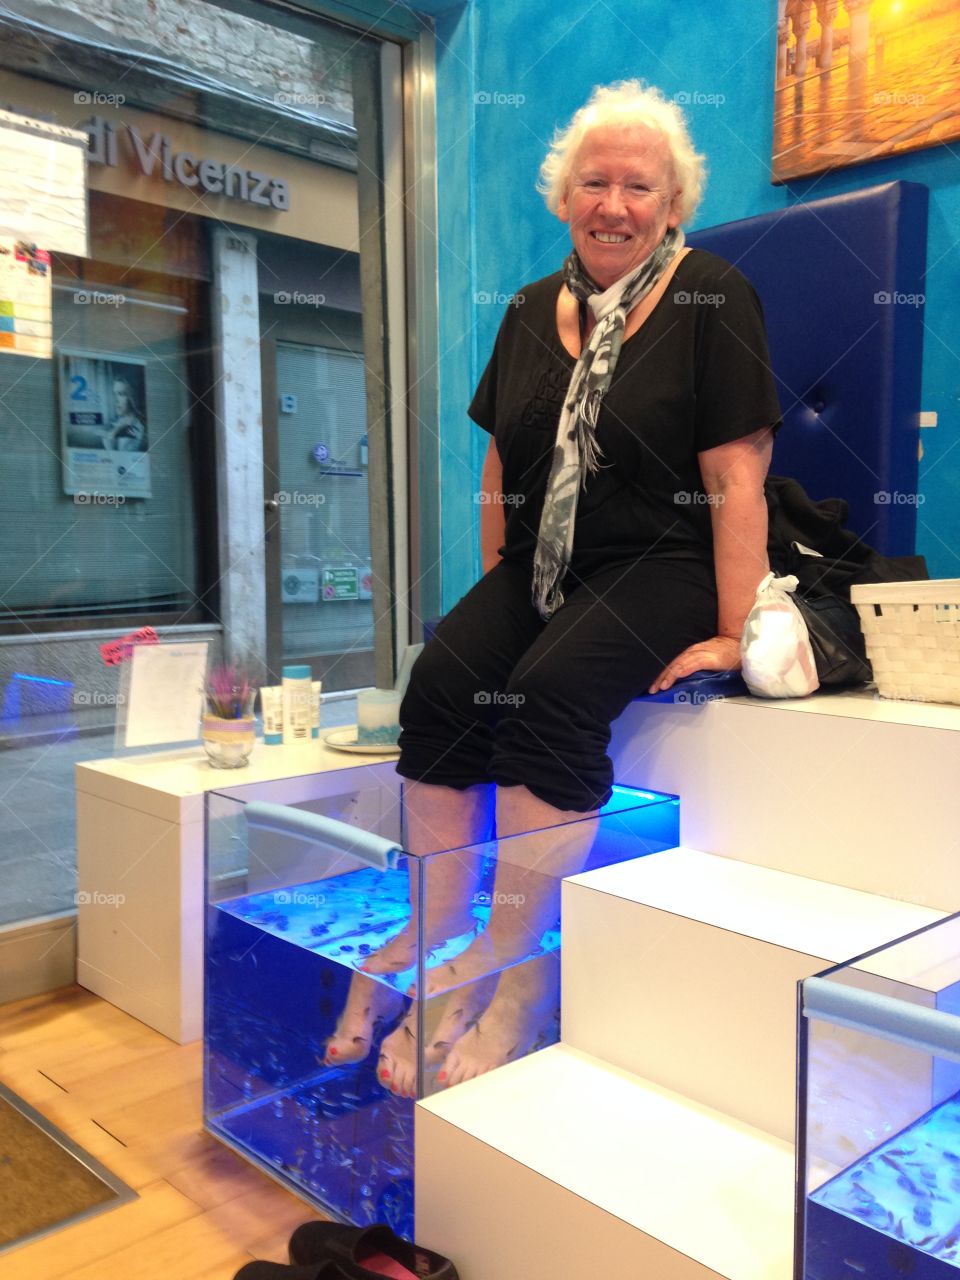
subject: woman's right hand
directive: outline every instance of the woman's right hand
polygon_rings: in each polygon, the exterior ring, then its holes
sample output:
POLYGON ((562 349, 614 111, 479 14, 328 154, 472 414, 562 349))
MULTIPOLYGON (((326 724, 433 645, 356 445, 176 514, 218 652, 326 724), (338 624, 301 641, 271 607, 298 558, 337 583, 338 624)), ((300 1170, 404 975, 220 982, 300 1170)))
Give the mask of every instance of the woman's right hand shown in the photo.
POLYGON ((668 689, 677 681, 684 679, 698 671, 705 670, 728 671, 739 670, 741 665, 740 639, 728 636, 717 636, 688 647, 677 656, 657 677, 647 691, 651 694, 668 689))

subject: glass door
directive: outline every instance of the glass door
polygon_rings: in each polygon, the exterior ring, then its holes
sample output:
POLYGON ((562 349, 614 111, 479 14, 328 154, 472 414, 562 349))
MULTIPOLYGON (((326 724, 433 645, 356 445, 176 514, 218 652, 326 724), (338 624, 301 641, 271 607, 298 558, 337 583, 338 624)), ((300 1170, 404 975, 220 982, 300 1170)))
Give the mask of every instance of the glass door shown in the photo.
MULTIPOLYGON (((403 189, 401 64, 396 46, 368 39, 357 41, 344 57, 354 135, 341 161, 351 172, 356 221, 355 240, 325 240, 321 232, 292 246, 276 237, 259 238, 258 269, 264 468, 266 636, 268 674, 278 682, 285 664, 308 664, 326 693, 394 683, 397 653, 407 639, 396 602, 406 594, 407 434, 401 425, 405 411, 406 343, 403 299, 406 286, 403 210, 396 193, 403 189)), ((338 192, 338 172, 328 164, 318 168, 313 200, 319 209, 338 192)))
POLYGON ((277 340, 264 350, 264 362, 272 360, 275 397, 274 411, 265 421, 267 470, 276 472, 276 490, 267 496, 269 540, 267 561, 270 664, 275 671, 285 663, 309 664, 328 692, 375 684, 374 654, 373 573, 370 539, 369 452, 362 352, 349 347, 353 317, 341 312, 322 321, 328 337, 335 334, 344 341, 340 347, 277 340))

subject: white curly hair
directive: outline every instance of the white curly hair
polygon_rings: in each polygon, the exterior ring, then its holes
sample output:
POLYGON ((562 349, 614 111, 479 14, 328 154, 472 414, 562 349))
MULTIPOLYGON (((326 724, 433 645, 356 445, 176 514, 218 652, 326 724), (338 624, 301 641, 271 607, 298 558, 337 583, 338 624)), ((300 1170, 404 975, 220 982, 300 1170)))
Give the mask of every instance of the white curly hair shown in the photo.
POLYGON ((588 101, 575 113, 567 126, 556 131, 549 151, 541 166, 537 189, 545 198, 548 208, 556 214, 561 200, 567 191, 576 154, 587 133, 601 126, 618 125, 628 126, 645 125, 658 131, 666 138, 673 161, 675 175, 681 194, 679 202, 680 222, 685 223, 692 218, 701 200, 706 178, 705 157, 696 152, 683 114, 677 103, 666 98, 658 88, 646 85, 638 78, 595 87, 588 101))

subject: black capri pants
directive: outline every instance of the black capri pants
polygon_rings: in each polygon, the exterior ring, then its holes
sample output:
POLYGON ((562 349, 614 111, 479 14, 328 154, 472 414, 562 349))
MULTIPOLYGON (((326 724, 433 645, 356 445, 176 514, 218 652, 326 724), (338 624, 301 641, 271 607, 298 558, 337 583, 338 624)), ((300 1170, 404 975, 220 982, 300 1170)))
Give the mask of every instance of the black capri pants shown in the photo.
POLYGON ((607 754, 613 722, 633 698, 646 692, 657 675, 684 649, 716 634, 717 606, 713 565, 702 561, 647 558, 603 569, 581 578, 569 572, 564 582, 564 603, 546 623, 531 603, 531 570, 504 560, 486 574, 442 621, 415 664, 401 708, 398 771, 405 778, 461 789, 484 783, 526 786, 535 796, 561 810, 590 812, 610 799, 614 768, 607 754))

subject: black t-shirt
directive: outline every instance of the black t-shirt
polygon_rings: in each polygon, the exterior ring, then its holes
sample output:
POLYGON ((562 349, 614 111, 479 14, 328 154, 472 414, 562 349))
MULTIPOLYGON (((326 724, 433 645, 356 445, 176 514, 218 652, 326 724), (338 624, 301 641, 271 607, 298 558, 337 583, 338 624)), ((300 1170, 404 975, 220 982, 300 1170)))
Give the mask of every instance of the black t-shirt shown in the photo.
MULTIPOLYGON (((709 252, 693 250, 681 260, 665 292, 639 330, 625 342, 598 419, 597 439, 602 451, 601 470, 589 477, 578 503, 571 570, 580 574, 642 556, 709 559, 713 556, 710 515, 696 454, 780 422, 780 411, 770 365, 761 305, 753 287, 734 267, 709 252)), ((494 435, 503 470, 506 519, 504 559, 531 564, 559 417, 575 361, 562 345, 556 326, 556 304, 563 277, 558 272, 524 288, 503 318, 492 355, 469 408, 471 419, 494 435)))

